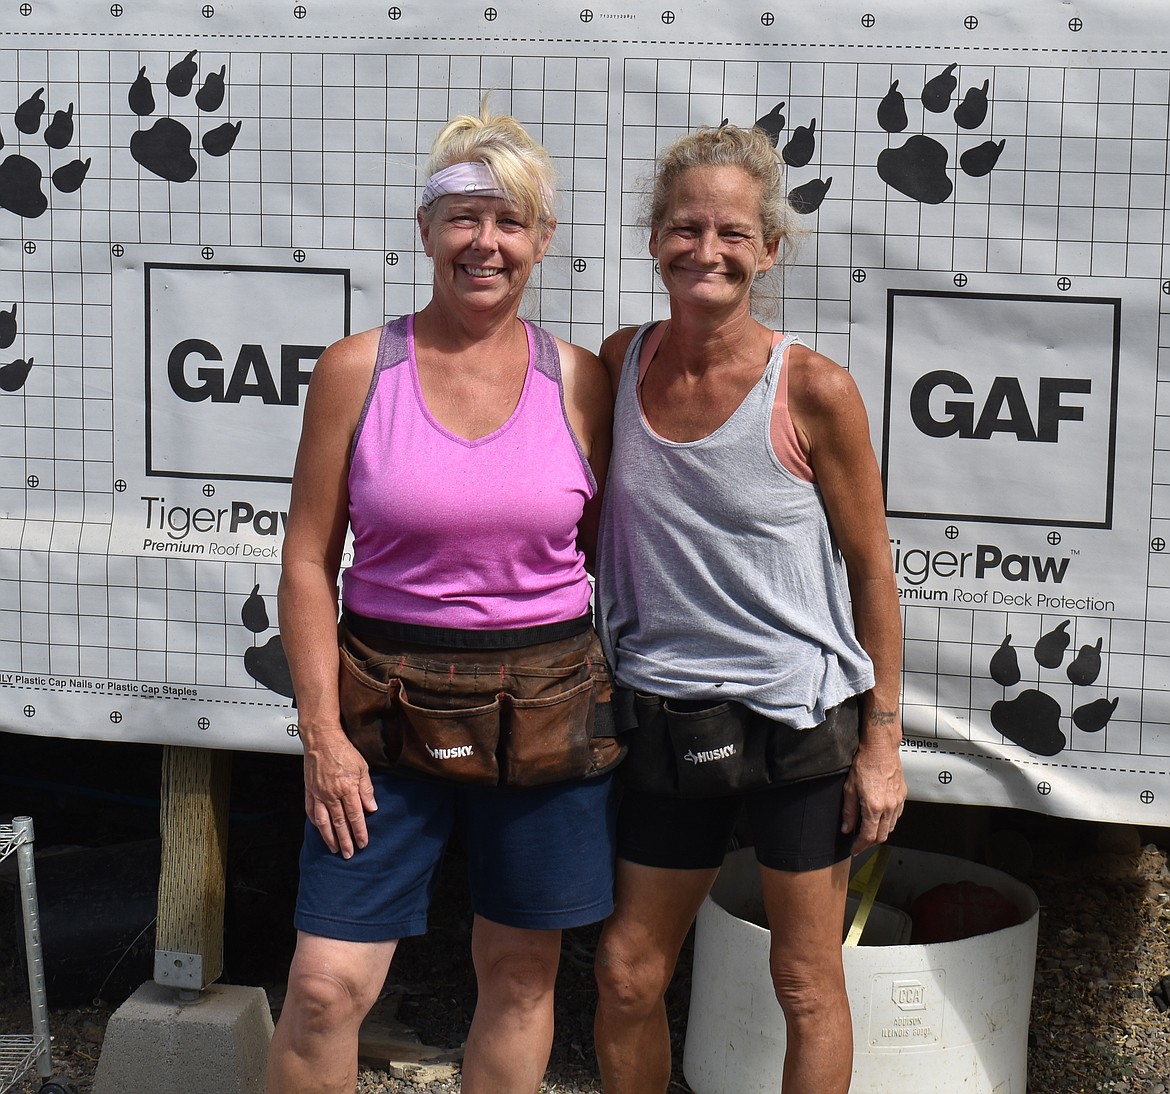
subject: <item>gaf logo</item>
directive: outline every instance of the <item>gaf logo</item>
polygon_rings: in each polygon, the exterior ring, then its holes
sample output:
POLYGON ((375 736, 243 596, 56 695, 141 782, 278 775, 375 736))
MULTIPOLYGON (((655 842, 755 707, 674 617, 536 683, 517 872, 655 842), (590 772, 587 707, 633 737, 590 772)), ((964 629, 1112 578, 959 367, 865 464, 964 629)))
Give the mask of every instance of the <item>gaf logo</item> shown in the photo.
POLYGON ((349 270, 145 263, 146 465, 147 475, 289 482, 300 428, 304 393, 317 360, 327 345, 350 332, 350 275, 349 270))
POLYGON ((297 406, 301 401, 301 389, 307 386, 311 375, 302 363, 315 363, 325 346, 280 345, 280 360, 274 372, 262 344, 242 344, 233 365, 228 368, 218 347, 200 337, 180 341, 172 350, 167 363, 167 373, 171 388, 179 398, 192 402, 204 401, 238 403, 247 398, 254 398, 271 405, 297 406))
POLYGON ((962 293, 893 289, 887 293, 886 408, 881 460, 889 515, 1053 526, 1112 527, 1121 328, 1121 299, 1039 295, 962 293))
POLYGON ((1040 376, 1034 404, 1030 404, 1019 379, 1013 376, 995 376, 985 397, 973 398, 975 390, 970 381, 960 373, 944 370, 928 372, 916 382, 911 390, 910 413, 915 425, 925 435, 935 437, 959 436, 964 438, 989 439, 996 433, 1010 433, 1019 440, 1057 443, 1061 421, 1084 421, 1084 406, 1061 401, 1068 395, 1089 394, 1092 388, 1091 380, 1040 376))

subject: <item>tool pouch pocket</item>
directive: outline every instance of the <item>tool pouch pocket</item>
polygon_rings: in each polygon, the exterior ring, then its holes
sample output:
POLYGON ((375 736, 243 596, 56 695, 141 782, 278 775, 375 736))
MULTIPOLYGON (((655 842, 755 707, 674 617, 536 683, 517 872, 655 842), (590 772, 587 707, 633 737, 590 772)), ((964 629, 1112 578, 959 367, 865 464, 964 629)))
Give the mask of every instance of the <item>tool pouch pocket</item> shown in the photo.
POLYGON ((716 703, 679 701, 641 693, 633 693, 638 726, 623 737, 629 752, 618 773, 623 783, 638 791, 676 797, 714 797, 752 792, 777 784, 839 772, 849 768, 858 743, 857 699, 851 699, 828 711, 824 723, 810 730, 797 730, 770 720, 733 701, 716 703))
POLYGON ((543 698, 523 699, 501 692, 504 782, 512 786, 533 786, 588 774, 594 714, 593 681, 587 674, 585 680, 566 691, 543 698))
POLYGON ((634 699, 639 726, 625 737, 629 752, 619 771, 622 782, 643 792, 686 797, 711 797, 747 792, 767 786, 766 737, 752 730, 753 714, 737 702, 693 703, 636 693, 634 699))
POLYGON ((339 649, 339 701, 342 725, 347 737, 369 765, 377 767, 392 767, 398 762, 402 743, 401 732, 395 734, 387 732, 391 714, 395 710, 399 681, 384 674, 376 676, 367 671, 370 660, 359 660, 343 643, 339 649))
POLYGON ((436 709, 415 705, 407 698, 405 687, 399 687, 397 699, 400 717, 388 719, 388 726, 401 728, 401 749, 397 763, 414 771, 468 784, 494 786, 501 780, 497 754, 501 725, 501 705, 498 699, 477 706, 455 709, 436 709))

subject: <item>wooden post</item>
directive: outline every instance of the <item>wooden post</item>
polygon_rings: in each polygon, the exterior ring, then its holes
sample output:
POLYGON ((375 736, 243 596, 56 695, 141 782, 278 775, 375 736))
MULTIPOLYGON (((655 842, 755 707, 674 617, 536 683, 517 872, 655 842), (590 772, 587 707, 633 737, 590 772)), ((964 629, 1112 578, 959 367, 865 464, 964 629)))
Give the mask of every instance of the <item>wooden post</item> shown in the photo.
POLYGON ((216 981, 222 973, 228 800, 230 791, 230 753, 220 750, 165 745, 163 752, 160 820, 162 852, 155 951, 154 978, 158 984, 197 993, 216 981))

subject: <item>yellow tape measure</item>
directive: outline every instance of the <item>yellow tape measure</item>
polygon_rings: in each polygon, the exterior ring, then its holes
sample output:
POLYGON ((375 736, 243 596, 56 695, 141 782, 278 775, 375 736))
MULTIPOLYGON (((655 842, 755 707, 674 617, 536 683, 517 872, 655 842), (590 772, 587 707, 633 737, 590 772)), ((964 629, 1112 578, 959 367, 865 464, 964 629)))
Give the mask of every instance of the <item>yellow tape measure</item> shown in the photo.
POLYGON ((856 946, 860 939, 872 908, 889 860, 890 848, 883 844, 855 873, 849 881, 848 892, 860 895, 860 899, 844 941, 844 946, 856 946))

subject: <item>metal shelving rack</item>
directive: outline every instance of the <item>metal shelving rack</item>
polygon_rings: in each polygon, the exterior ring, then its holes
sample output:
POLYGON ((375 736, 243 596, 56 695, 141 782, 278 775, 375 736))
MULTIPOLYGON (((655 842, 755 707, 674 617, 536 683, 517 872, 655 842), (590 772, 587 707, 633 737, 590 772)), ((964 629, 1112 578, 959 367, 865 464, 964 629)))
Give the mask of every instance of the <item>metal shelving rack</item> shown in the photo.
POLYGON ((19 888, 21 903, 33 1030, 32 1034, 0 1034, 0 1094, 8 1090, 34 1067, 42 1080, 49 1081, 52 1069, 49 1030, 33 853, 34 836, 32 818, 16 817, 11 824, 0 824, 0 862, 14 852, 17 856, 19 888))

